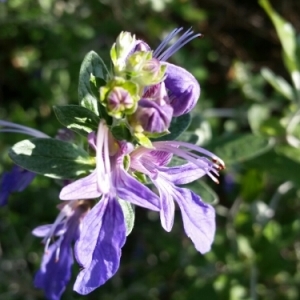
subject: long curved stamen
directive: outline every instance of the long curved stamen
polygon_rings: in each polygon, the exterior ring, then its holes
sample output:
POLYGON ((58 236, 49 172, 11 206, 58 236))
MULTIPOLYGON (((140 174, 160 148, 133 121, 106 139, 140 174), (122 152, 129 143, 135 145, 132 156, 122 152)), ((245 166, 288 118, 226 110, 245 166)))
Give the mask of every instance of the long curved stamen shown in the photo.
POLYGON ((97 153, 96 157, 97 171, 97 175, 99 179, 100 180, 97 180, 98 185, 98 189, 103 193, 105 194, 109 192, 110 188, 110 159, 109 155, 108 134, 108 130, 104 122, 101 121, 99 125, 98 131, 97 134, 97 153))
POLYGON ((45 243, 45 248, 46 250, 49 246, 51 239, 55 234, 55 232, 60 224, 64 222, 65 222, 66 218, 71 214, 74 208, 77 204, 77 201, 72 201, 63 207, 61 211, 57 217, 55 221, 52 225, 51 228, 48 233, 41 242, 45 243))
POLYGON ((172 31, 167 37, 154 52, 153 57, 154 57, 161 61, 165 61, 181 48, 189 42, 197 37, 201 36, 201 34, 200 33, 194 34, 192 30, 193 29, 190 29, 183 34, 176 42, 167 49, 165 49, 168 43, 176 34, 182 30, 182 28, 180 28, 180 29, 172 31))
POLYGON ((34 137, 43 138, 49 138, 49 136, 42 132, 31 128, 14 123, 8 121, 0 120, 0 126, 7 127, 9 128, 0 129, 0 132, 12 132, 24 134, 29 135, 34 137))
MULTIPOLYGON (((217 183, 219 183, 218 179, 211 173, 214 173, 217 177, 218 175, 217 171, 214 168, 218 167, 217 166, 216 164, 210 161, 206 158, 202 158, 198 156, 195 154, 188 152, 190 151, 185 151, 181 149, 179 149, 171 145, 161 144, 158 149, 166 152, 170 152, 184 159, 193 163, 201 168, 211 179, 217 183)), ((160 142, 156 142, 154 143, 158 143, 160 142)))
POLYGON ((171 33, 170 32, 167 36, 160 44, 153 53, 153 57, 158 57, 162 52, 169 42, 184 28, 180 27, 182 28, 178 28, 174 29, 171 33))
MULTIPOLYGON (((195 151, 203 154, 207 156, 212 158, 213 161, 218 162, 218 164, 224 168, 225 168, 225 164, 222 159, 217 156, 211 152, 205 149, 194 145, 186 142, 176 141, 171 141, 167 144, 177 149, 177 148, 173 146, 181 146, 195 151)), ((162 141, 163 142, 154 142, 153 145, 156 148, 160 148, 161 145, 164 146, 166 145, 166 142, 162 141), (159 147, 156 146, 158 145, 159 147)))

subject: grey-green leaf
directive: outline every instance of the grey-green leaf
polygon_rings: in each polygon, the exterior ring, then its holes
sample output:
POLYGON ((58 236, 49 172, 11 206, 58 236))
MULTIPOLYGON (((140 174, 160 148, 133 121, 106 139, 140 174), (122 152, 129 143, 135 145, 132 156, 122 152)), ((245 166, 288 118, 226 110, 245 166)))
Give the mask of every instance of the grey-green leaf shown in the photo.
POLYGON ((79 85, 78 89, 79 101, 80 105, 92 111, 97 115, 99 115, 97 94, 96 96, 93 90, 91 84, 92 79, 94 82, 95 77, 101 79, 106 80, 107 74, 108 74, 108 70, 106 66, 103 61, 96 52, 90 51, 85 57, 81 65, 79 77, 79 85))
POLYGON ((211 151, 224 160, 225 164, 231 164, 246 161, 262 154, 268 151, 272 148, 274 144, 274 140, 260 136, 249 134, 246 134, 238 136, 232 137, 229 139, 225 139, 222 141, 217 141, 212 145, 208 146, 211 151))
POLYGON ((89 133, 97 130, 100 120, 98 116, 92 111, 84 107, 76 105, 68 105, 64 106, 54 106, 53 108, 57 118, 61 124, 70 129, 76 132, 81 135, 85 136, 89 133))
POLYGON ((267 68, 263 68, 261 71, 261 74, 266 81, 271 85, 273 86, 273 88, 281 94, 287 99, 292 101, 296 98, 295 97, 293 89, 289 83, 283 78, 279 76, 276 76, 271 70, 267 68))
POLYGON ((89 157, 88 153, 81 148, 71 143, 65 142, 60 140, 48 138, 34 138, 32 139, 24 140, 14 145, 9 151, 10 158, 18 165, 33 172, 41 174, 48 177, 60 179, 73 179, 94 169, 94 161, 89 157))
POLYGON ((174 140, 182 134, 189 126, 191 122, 191 118, 190 114, 186 114, 178 117, 174 117, 171 122, 169 129, 170 133, 158 138, 152 139, 154 141, 159 141, 174 140))
POLYGON ((120 199, 118 200, 120 204, 124 215, 126 227, 126 236, 128 236, 131 232, 134 226, 135 216, 135 212, 134 205, 133 205, 127 201, 125 201, 120 199))

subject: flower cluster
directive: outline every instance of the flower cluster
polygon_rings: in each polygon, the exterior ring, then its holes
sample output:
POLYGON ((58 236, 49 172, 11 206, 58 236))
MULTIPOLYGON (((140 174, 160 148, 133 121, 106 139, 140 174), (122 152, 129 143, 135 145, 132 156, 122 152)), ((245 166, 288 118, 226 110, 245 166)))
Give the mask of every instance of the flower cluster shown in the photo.
POLYGON ((74 290, 84 296, 102 285, 114 275, 119 268, 122 248, 133 227, 134 213, 133 207, 136 205, 159 213, 162 226, 166 231, 171 231, 174 222, 175 202, 180 208, 185 232, 200 253, 205 253, 210 250, 215 235, 215 212, 212 206, 202 201, 201 197, 183 186, 207 175, 216 182, 219 171, 225 168, 223 161, 208 151, 192 144, 175 140, 164 140, 164 135, 176 133, 172 125, 173 121, 190 112, 195 106, 200 95, 200 87, 194 76, 184 69, 165 61, 184 45, 200 35, 188 30, 169 47, 169 43, 183 29, 176 29, 169 34, 156 50, 152 51, 148 44, 128 32, 122 32, 113 45, 110 52, 113 69, 110 74, 104 66, 100 71, 93 69, 93 60, 103 61, 93 53, 82 65, 80 87, 93 86, 98 92, 92 93, 90 88, 81 92, 80 106, 70 106, 66 109, 55 106, 58 120, 70 130, 61 130, 54 139, 36 130, 5 121, 0 120, 1 132, 17 132, 32 136, 33 139, 22 141, 12 147, 9 154, 16 165, 11 172, 4 173, 0 182, 0 205, 6 205, 10 193, 22 191, 33 180, 37 173, 62 180, 63 184, 59 197, 62 201, 58 206, 60 212, 53 224, 40 226, 33 230, 33 235, 44 238, 45 251, 39 271, 36 273, 34 283, 36 287, 44 290, 47 299, 54 300, 59 299, 71 277, 71 268, 75 259, 81 268, 74 285, 74 290), (74 145, 75 137, 70 129, 84 136, 86 143, 84 147, 74 145), (172 164, 174 158, 181 163, 172 164), (36 161, 40 156, 43 161, 36 161))

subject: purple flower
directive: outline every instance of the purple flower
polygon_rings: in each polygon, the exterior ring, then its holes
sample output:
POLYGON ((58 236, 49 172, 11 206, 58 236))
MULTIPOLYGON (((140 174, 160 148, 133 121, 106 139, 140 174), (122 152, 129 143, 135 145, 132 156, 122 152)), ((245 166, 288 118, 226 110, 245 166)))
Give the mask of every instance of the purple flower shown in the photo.
POLYGON ((61 206, 61 211, 56 220, 53 224, 40 226, 33 230, 33 235, 40 237, 44 237, 43 242, 46 244, 40 270, 35 274, 34 285, 38 288, 43 289, 48 300, 59 300, 67 285, 71 277, 71 269, 73 262, 72 243, 78 239, 80 233, 79 230, 81 221, 89 209, 89 201, 72 201, 61 206), (55 241, 50 245, 50 244, 53 239, 55 241))
MULTIPOLYGON (((169 42, 183 29, 179 28, 172 31, 164 40, 153 53, 153 57, 162 62, 162 64, 167 66, 164 82, 168 93, 170 104, 173 109, 173 116, 178 116, 190 112, 196 104, 200 96, 200 87, 197 81, 193 75, 184 69, 171 63, 167 63, 166 60, 168 59, 176 52, 186 44, 197 37, 201 36, 201 34, 193 34, 192 30, 186 31, 172 46, 168 47, 169 42)), ((140 40, 137 40, 133 51, 149 51, 150 47, 144 42, 140 40)))
POLYGON ((217 157, 206 150, 188 143, 176 141, 168 142, 154 142, 153 145, 156 150, 139 147, 130 154, 131 162, 130 167, 132 171, 137 171, 147 175, 156 187, 160 195, 161 206, 160 215, 162 226, 167 231, 171 231, 174 221, 175 201, 178 205, 181 211, 185 232, 192 240, 197 250, 203 254, 209 251, 214 238, 215 230, 215 212, 212 206, 203 202, 200 197, 190 190, 177 186, 189 183, 205 175, 210 176, 214 181, 218 182, 216 175, 218 175, 218 170, 224 168, 224 163, 217 157), (188 161, 188 163, 182 165, 171 167, 166 167, 173 154, 180 158, 188 161), (212 161, 205 157, 198 155, 191 151, 196 151, 212 158, 212 161))
POLYGON ((8 198, 12 192, 20 192, 22 191, 32 182, 36 175, 35 173, 28 171, 20 167, 15 165, 10 172, 4 172, 1 179, 0 184, 0 207, 6 205, 8 201, 8 198))
POLYGON ((87 294, 103 284, 117 272, 120 263, 121 249, 125 242, 126 238, 126 227, 122 209, 117 199, 121 199, 146 208, 157 211, 159 210, 159 199, 153 192, 127 173, 124 166, 129 153, 133 150, 133 145, 126 142, 120 142, 114 139, 104 121, 100 121, 99 128, 97 134, 96 143, 90 134, 90 143, 96 150, 96 170, 88 176, 78 180, 70 184, 63 188, 60 194, 60 199, 65 200, 97 198, 101 196, 100 200, 86 216, 83 221, 81 234, 75 245, 75 256, 77 260, 83 268, 77 278, 74 286, 74 290, 81 294, 87 294))

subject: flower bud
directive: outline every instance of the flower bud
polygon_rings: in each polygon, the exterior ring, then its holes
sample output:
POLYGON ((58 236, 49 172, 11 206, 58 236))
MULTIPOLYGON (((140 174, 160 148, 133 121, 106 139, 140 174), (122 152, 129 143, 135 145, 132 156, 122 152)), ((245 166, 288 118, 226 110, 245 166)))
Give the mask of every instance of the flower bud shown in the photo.
POLYGON ((151 133, 159 133, 166 132, 169 128, 172 117, 173 111, 172 107, 167 103, 161 106, 152 100, 147 99, 143 99, 139 101, 137 110, 133 116, 135 123, 141 126, 144 131, 151 133))
POLYGON ((117 73, 122 71, 124 69, 126 60, 128 56, 132 51, 136 44, 136 41, 135 36, 128 32, 121 32, 117 38, 115 43, 113 45, 110 52, 111 58, 115 68, 115 70, 117 73))
POLYGON ((107 97, 107 106, 108 112, 109 114, 115 116, 113 117, 120 118, 122 115, 122 113, 126 113, 126 111, 128 111, 132 110, 135 105, 135 102, 129 92, 125 89, 117 86, 112 89, 109 93, 107 97))

